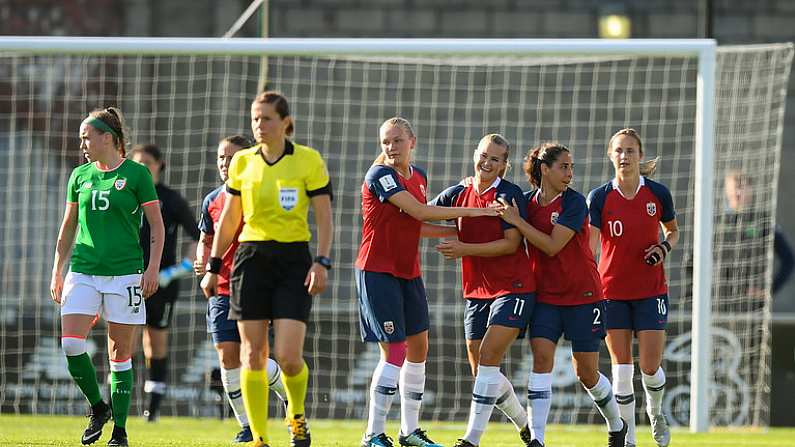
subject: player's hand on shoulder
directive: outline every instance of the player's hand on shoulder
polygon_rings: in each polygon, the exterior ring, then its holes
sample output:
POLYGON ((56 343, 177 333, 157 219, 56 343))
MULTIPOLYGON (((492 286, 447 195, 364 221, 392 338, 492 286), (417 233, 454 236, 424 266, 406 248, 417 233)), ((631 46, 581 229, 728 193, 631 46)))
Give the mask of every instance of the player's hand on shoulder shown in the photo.
POLYGON ((53 271, 50 287, 51 297, 56 303, 61 304, 62 299, 63 283, 63 278, 61 274, 53 271))
POLYGON ((159 280, 158 276, 159 272, 156 268, 147 268, 144 273, 141 279, 141 287, 144 298, 148 298, 156 292, 159 286, 159 280))
POLYGON ((517 206, 515 199, 512 199, 512 203, 508 203, 503 197, 499 197, 497 201, 492 202, 492 206, 497 210, 501 218, 508 223, 515 225, 518 221, 522 219, 517 206))
POLYGON ((500 216, 500 212, 499 208, 489 206, 485 208, 470 208, 470 217, 496 217, 500 216))
POLYGON ((319 263, 315 262, 312 265, 306 276, 304 284, 307 288, 309 294, 312 295, 320 294, 325 290, 327 283, 328 270, 319 263))
POLYGON ((206 272, 200 283, 200 286, 206 298, 209 298, 216 295, 217 281, 217 274, 208 272, 206 272))

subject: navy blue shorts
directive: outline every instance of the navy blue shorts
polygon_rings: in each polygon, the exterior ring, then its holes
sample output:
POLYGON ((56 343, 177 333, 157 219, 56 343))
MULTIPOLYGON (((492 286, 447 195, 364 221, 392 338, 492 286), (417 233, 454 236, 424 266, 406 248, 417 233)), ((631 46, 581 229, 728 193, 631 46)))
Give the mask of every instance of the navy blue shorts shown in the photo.
POLYGON ((235 342, 240 343, 241 341, 236 321, 228 319, 230 304, 229 296, 219 295, 221 296, 213 296, 208 299, 208 306, 206 318, 207 320, 207 331, 212 337, 214 343, 217 344, 221 342, 235 342))
POLYGON ((604 322, 604 301, 572 306, 560 306, 544 303, 536 303, 530 325, 530 338, 542 337, 557 343, 561 335, 572 343, 572 352, 598 352, 602 340, 606 334, 604 322))
POLYGON ((496 325, 520 329, 520 333, 517 338, 524 338, 535 304, 535 294, 512 294, 492 299, 466 299, 464 322, 466 340, 482 340, 489 326, 496 325))
POLYGON ((355 273, 360 319, 360 330, 362 339, 367 342, 382 342, 391 343, 405 341, 407 336, 418 334, 429 329, 429 318, 426 292, 421 277, 410 279, 399 278, 387 273, 364 271, 356 269, 355 273))
POLYGON ((665 330, 667 325, 668 313, 668 294, 643 299, 627 301, 625 300, 606 300, 605 311, 605 321, 607 329, 627 329, 635 331, 652 330, 665 330))

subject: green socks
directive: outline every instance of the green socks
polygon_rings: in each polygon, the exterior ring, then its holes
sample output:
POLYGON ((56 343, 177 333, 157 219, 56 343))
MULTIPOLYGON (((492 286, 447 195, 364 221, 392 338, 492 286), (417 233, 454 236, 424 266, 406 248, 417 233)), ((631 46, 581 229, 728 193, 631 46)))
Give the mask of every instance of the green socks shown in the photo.
POLYGON ((122 371, 111 371, 111 397, 114 425, 121 428, 125 427, 131 400, 131 392, 133 384, 133 369, 129 369, 122 371))
POLYGON ((76 356, 66 356, 69 371, 71 375, 80 389, 86 397, 90 405, 93 406, 102 400, 96 376, 96 371, 88 354, 86 352, 76 356))

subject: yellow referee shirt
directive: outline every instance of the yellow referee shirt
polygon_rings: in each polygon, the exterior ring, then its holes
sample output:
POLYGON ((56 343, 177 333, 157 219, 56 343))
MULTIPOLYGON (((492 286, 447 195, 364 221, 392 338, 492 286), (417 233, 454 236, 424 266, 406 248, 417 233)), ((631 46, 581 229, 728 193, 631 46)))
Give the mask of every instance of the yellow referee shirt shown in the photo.
POLYGON ((244 226, 239 238, 239 242, 256 241, 296 242, 311 240, 311 235, 307 219, 311 196, 325 194, 332 195, 328 172, 319 152, 311 148, 294 143, 286 140, 284 154, 273 164, 266 162, 260 145, 236 152, 231 162, 226 183, 228 193, 241 196, 244 226))

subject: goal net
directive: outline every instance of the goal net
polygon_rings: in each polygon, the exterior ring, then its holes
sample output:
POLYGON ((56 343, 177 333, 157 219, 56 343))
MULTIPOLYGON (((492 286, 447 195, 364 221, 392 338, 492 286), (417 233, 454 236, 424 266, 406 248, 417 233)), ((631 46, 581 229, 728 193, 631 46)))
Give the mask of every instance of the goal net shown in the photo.
MULTIPOLYGON (((687 425, 689 410, 694 217, 697 61, 694 57, 646 56, 382 57, 196 55, 40 54, 0 50, 0 182, 3 186, 0 214, 0 411, 5 413, 82 414, 86 402, 70 379, 59 343, 59 308, 50 300, 48 290, 55 240, 63 212, 67 177, 81 160, 78 139, 79 123, 92 108, 116 105, 125 113, 131 143, 155 143, 165 152, 167 167, 162 182, 179 191, 198 213, 203 196, 219 184, 213 153, 220 138, 239 133, 250 134, 249 111, 261 74, 267 72, 267 87, 286 93, 296 121, 296 141, 318 149, 326 159, 334 186, 334 264, 327 293, 315 299, 305 352, 312 372, 306 412, 312 417, 365 419, 369 379, 378 358, 377 347, 360 342, 352 267, 360 238, 360 185, 379 149, 377 133, 381 121, 399 114, 414 123, 418 139, 414 162, 429 172, 429 198, 473 172, 471 155, 483 134, 499 131, 512 142, 510 180, 529 189, 521 165, 528 148, 544 140, 558 140, 574 150, 575 188, 584 194, 613 177, 605 142, 618 128, 633 127, 642 135, 646 157, 662 157, 655 178, 672 190, 681 230, 680 245, 666 262, 671 294, 668 339, 664 362, 668 383, 664 406, 674 424, 687 425)), ((713 387, 709 393, 712 425, 767 425, 769 418, 770 376, 770 293, 772 248, 785 96, 793 52, 792 44, 719 48, 717 60, 714 147, 714 262, 712 275, 713 387), (723 192, 727 173, 740 171, 753 185, 753 201, 733 216, 723 192)), ((465 348, 459 266, 442 258, 429 240, 421 245, 422 267, 430 304, 431 340, 423 417, 439 420, 466 420, 472 386, 465 348)), ((194 280, 184 280, 171 329, 169 391, 164 407, 165 415, 216 416, 224 405, 210 388, 209 372, 218 362, 205 328, 206 303, 194 280)), ((570 346, 563 341, 556 355, 550 423, 600 422, 591 400, 578 384, 570 362, 570 346)), ((514 343, 502 367, 524 402, 532 359, 527 340, 514 343)), ((102 322, 89 337, 89 348, 101 379, 109 370, 102 322)), ((132 415, 142 412, 143 359, 140 353, 133 360, 137 376, 132 415)), ((645 421, 642 386, 635 384, 639 422, 645 421)), ((609 357, 603 349, 601 370, 609 377, 609 357)))

